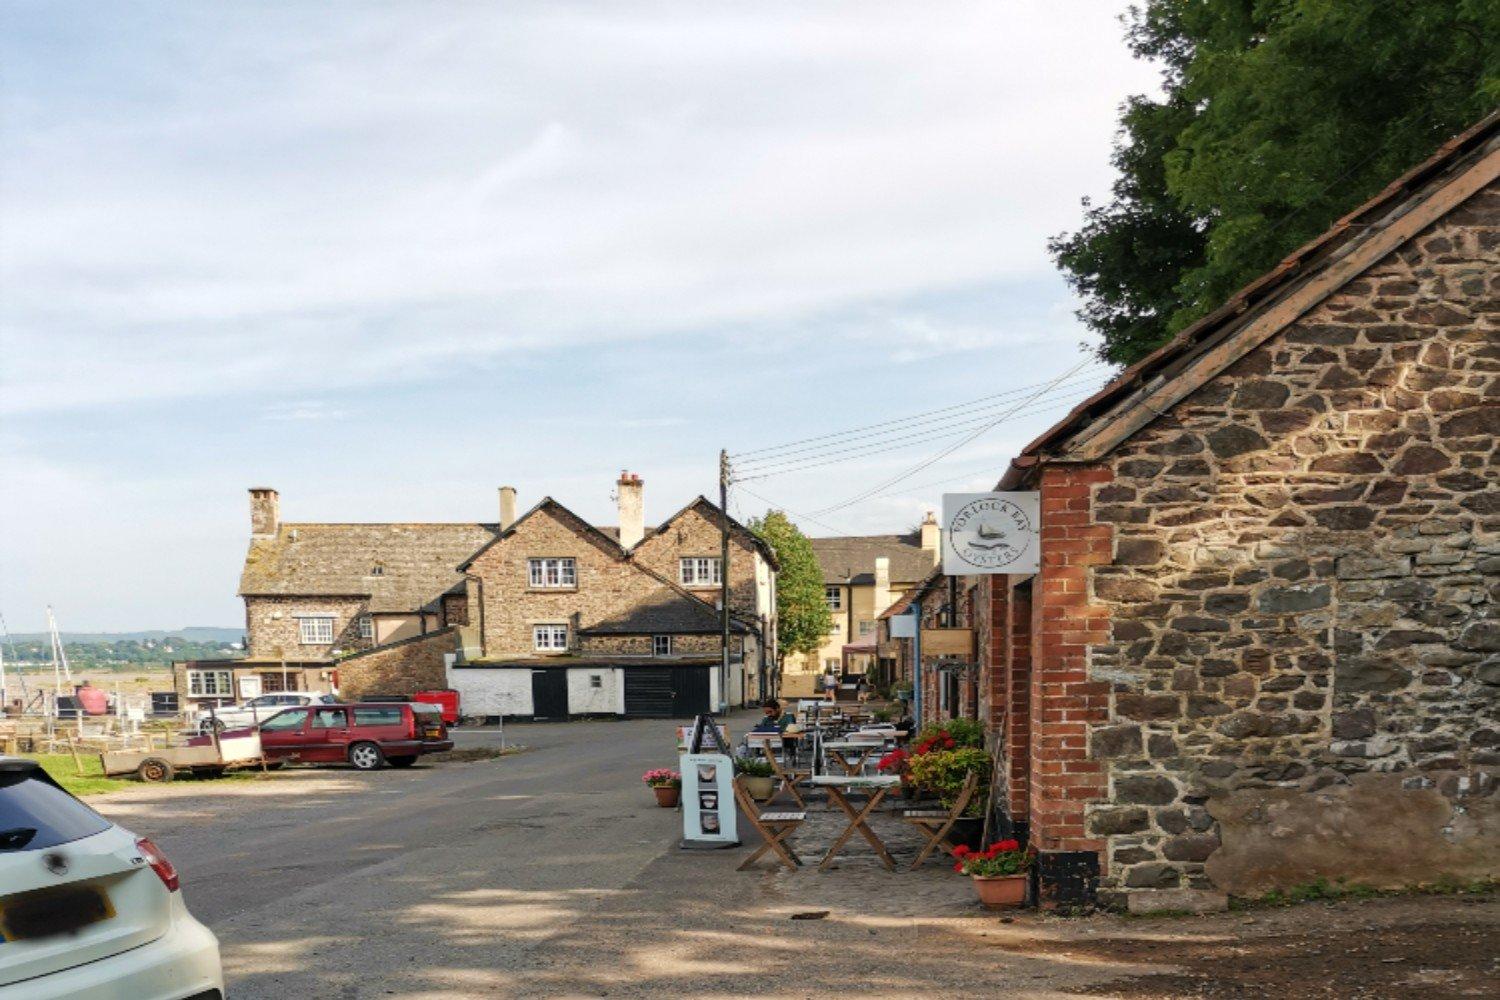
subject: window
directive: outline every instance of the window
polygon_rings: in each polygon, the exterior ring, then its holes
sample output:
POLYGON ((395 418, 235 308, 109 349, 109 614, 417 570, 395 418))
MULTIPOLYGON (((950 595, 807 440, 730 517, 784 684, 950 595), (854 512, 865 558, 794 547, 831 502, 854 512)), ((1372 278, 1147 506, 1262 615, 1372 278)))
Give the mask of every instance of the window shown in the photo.
POLYGON ((187 672, 188 682, 188 692, 190 697, 233 697, 231 670, 191 670, 187 672))
POLYGON ((401 725, 403 721, 402 709, 396 706, 376 708, 354 708, 354 725, 358 727, 363 726, 384 726, 401 725))
POLYGON ((872 634, 875 629, 875 622, 872 620, 861 620, 858 624, 858 632, 860 636, 866 636, 872 634))
POLYGON ((346 710, 340 708, 320 708, 313 713, 312 729, 342 729, 348 727, 346 710))
POLYGON ((825 670, 833 672, 839 672, 841 668, 841 661, 836 658, 828 658, 824 660, 825 670))
POLYGON ((0 841, 0 853, 43 850, 98 834, 110 828, 110 822, 57 786, 39 769, 18 769, 0 773, 0 826, 5 832, 0 841))
POLYGON ((533 625, 534 648, 539 651, 566 651, 568 644, 568 630, 566 625, 560 624, 533 625))
POLYGON ((364 640, 372 640, 374 637, 374 632, 373 619, 369 614, 359 616, 358 621, 359 637, 364 640))
POLYGON ((307 645, 331 645, 334 640, 334 618, 330 616, 298 617, 300 643, 307 645))
POLYGON ((720 561, 718 557, 688 557, 680 559, 680 581, 684 586, 695 587, 715 586, 721 584, 720 561))
POLYGON ((569 588, 576 587, 576 561, 572 558, 536 558, 528 560, 529 574, 529 585, 533 588, 569 588))
POLYGON ((837 586, 825 586, 825 598, 828 608, 833 611, 837 611, 842 610, 843 604, 843 591, 841 587, 837 586))
POLYGON ((370 573, 371 576, 384 576, 384 567, 382 563, 375 563, 372 567, 370 573))
POLYGON ((673 644, 671 635, 660 635, 652 637, 653 656, 662 657, 667 656, 671 656, 673 651, 673 644))
POLYGON ((308 709, 292 709, 281 712, 260 725, 261 731, 293 731, 301 729, 308 715, 308 709))
POLYGON ((591 688, 596 689, 602 689, 602 676, 597 674, 591 674, 589 678, 591 688))

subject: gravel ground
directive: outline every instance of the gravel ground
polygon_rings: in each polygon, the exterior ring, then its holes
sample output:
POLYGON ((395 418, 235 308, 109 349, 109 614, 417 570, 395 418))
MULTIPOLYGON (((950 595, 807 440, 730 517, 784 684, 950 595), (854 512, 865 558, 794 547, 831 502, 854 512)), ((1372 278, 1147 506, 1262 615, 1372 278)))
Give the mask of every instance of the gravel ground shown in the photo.
MULTIPOLYGON (((917 872, 887 873, 857 836, 828 872, 815 865, 845 821, 818 801, 797 838, 807 868, 733 870, 749 850, 679 851, 680 813, 656 808, 638 778, 644 769, 673 763, 671 722, 515 726, 507 737, 531 749, 502 759, 444 763, 404 771, 292 770, 262 781, 142 787, 92 800, 103 812, 158 842, 183 871, 187 904, 220 935, 233 1000, 268 998, 688 997, 861 997, 1001 996, 1047 1000, 1068 997, 1487 997, 1500 979, 1500 900, 1495 895, 1382 899, 1173 919, 1061 918, 1026 912, 1005 918, 979 910, 966 881, 935 860, 917 872)), ((873 824, 901 861, 911 858, 919 842, 903 823, 884 815, 873 824)), ((459 745, 484 746, 493 737, 470 732, 459 745)))

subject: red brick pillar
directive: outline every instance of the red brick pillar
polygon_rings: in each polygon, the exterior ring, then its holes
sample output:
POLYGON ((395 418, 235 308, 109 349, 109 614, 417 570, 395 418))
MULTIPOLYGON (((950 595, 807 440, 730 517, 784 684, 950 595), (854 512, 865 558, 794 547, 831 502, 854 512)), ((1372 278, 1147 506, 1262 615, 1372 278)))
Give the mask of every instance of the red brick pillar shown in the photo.
POLYGON ((976 591, 975 623, 980 667, 980 717, 987 736, 1003 749, 1005 720, 1008 701, 1008 678, 1004 653, 1006 646, 1006 622, 1009 608, 1007 576, 988 575, 981 578, 976 591))
POLYGON ((1005 670, 1007 695, 1004 738, 1009 768, 1009 786, 1008 807, 1013 823, 1020 824, 1029 820, 1030 758, 1030 729, 1032 585, 1029 581, 1019 586, 1008 587, 1005 615, 1000 627, 1005 639, 1001 653, 1005 670))
POLYGON ((1106 796, 1106 776, 1101 762, 1088 759, 1089 727, 1108 720, 1110 685, 1088 677, 1088 647, 1111 640, 1107 608, 1089 604, 1090 567, 1112 561, 1112 528, 1092 523, 1092 488, 1113 478, 1110 470, 1094 467, 1045 466, 1041 473, 1041 570, 1034 584, 1031 687, 1031 739, 1030 842, 1038 851, 1038 901, 1044 908, 1091 903, 1100 870, 1104 841, 1088 837, 1085 828, 1085 805, 1106 796))

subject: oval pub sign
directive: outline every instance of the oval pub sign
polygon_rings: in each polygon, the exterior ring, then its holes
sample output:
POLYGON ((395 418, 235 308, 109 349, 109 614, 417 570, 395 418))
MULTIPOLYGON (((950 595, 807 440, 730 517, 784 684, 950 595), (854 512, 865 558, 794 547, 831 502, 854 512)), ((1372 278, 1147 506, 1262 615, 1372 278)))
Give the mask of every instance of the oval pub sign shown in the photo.
POLYGON ((944 494, 944 573, 950 575, 1010 573, 1036 573, 1039 568, 1039 494, 1035 492, 993 492, 978 494, 944 494))

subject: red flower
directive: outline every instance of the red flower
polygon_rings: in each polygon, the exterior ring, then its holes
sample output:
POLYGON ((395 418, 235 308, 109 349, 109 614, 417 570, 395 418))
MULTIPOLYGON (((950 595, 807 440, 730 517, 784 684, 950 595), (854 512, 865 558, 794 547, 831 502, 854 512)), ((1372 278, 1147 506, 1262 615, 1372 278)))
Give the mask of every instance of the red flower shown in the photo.
POLYGON ((1018 841, 1014 839, 1007 839, 991 845, 991 850, 1000 853, 1016 851, 1020 849, 1020 845, 1018 841))
POLYGON ((963 873, 964 867, 964 862, 959 860, 954 866, 954 871, 958 873, 963 873))
POLYGON ((952 856, 956 858, 962 858, 972 853, 971 849, 966 845, 961 844, 954 847, 951 852, 952 856))

